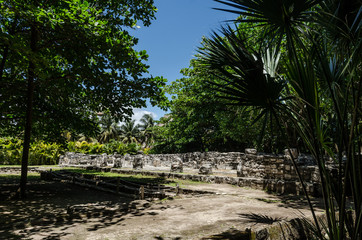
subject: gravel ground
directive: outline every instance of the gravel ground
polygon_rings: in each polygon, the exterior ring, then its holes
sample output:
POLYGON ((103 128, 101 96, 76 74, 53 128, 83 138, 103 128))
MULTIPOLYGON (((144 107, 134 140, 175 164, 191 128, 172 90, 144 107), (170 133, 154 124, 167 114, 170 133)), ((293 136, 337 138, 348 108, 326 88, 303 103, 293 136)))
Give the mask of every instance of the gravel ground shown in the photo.
MULTIPOLYGON (((181 195, 168 199, 153 201, 137 200, 113 195, 58 182, 33 181, 29 186, 29 193, 26 200, 10 200, 9 196, 17 187, 15 183, 0 181, 0 239, 121 239, 241 239, 246 228, 251 228, 253 231, 264 228, 273 223, 294 218, 303 215, 310 217, 310 212, 306 203, 302 198, 295 196, 279 196, 267 193, 263 191, 237 187, 225 184, 191 184, 183 187, 191 189, 205 190, 215 193, 204 195, 181 195)), ((314 202, 319 205, 318 198, 314 202)))

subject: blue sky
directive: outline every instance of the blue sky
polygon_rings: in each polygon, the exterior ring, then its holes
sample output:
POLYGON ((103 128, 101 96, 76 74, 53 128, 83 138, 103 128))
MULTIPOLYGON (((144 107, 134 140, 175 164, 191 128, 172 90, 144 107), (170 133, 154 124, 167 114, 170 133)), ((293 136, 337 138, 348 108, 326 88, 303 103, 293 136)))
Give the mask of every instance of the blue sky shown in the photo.
MULTIPOLYGON (((230 20, 235 17, 233 14, 211 9, 215 7, 226 7, 212 0, 155 0, 155 6, 159 9, 156 14, 156 18, 149 27, 141 27, 132 33, 135 37, 139 38, 139 42, 136 48, 138 50, 146 50, 149 56, 148 65, 150 65, 149 73, 155 76, 162 76, 171 82, 182 77, 180 73, 181 69, 189 66, 189 62, 196 53, 196 50, 200 43, 202 36, 210 36, 213 30, 216 31, 224 24, 226 20, 230 20)), ((138 119, 145 113, 152 113, 157 120, 165 114, 160 108, 150 107, 143 109, 134 109, 135 114, 133 118, 138 119)))

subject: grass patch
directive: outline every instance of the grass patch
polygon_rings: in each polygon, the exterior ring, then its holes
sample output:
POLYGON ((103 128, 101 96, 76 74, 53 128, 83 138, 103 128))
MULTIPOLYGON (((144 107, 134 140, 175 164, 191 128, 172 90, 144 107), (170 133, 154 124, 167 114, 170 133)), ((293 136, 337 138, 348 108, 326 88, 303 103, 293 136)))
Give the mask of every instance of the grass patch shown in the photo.
MULTIPOLYGON (((161 177, 148 176, 140 174, 132 175, 134 174, 128 174, 109 172, 103 172, 94 170, 90 170, 68 167, 70 168, 63 168, 63 169, 68 171, 77 173, 104 177, 108 177, 112 178, 117 177, 125 181, 134 182, 141 184, 161 184, 174 187, 175 187, 178 183, 180 187, 189 185, 206 184, 208 183, 202 182, 201 182, 189 180, 173 179, 169 179, 161 177)), ((56 169, 53 171, 59 171, 62 169, 56 169)))
MULTIPOLYGON (((53 168, 51 167, 57 168, 60 166, 56 165, 30 165, 27 167, 38 167, 53 168)), ((0 168, 13 167, 17 167, 21 168, 21 165, 0 165, 0 168)))
MULTIPOLYGON (((124 174, 109 172, 103 172, 99 171, 82 169, 76 168, 63 168, 63 170, 66 170, 70 172, 73 172, 86 175, 92 175, 96 176, 113 178, 118 177, 122 180, 142 184, 166 184, 171 181, 170 180, 160 177, 147 176, 139 174, 136 175, 124 174)), ((61 171, 61 169, 56 169, 55 172, 57 171, 61 171)))
MULTIPOLYGON (((20 173, 10 173, 6 174, 0 174, 0 183, 9 183, 20 182, 20 173)), ((28 172, 28 175, 27 180, 30 181, 39 181, 40 179, 40 174, 38 173, 28 172)))
POLYGON ((172 179, 173 182, 171 182, 168 184, 166 185, 174 187, 176 187, 178 183, 180 187, 184 187, 190 185, 209 184, 205 182, 194 181, 190 180, 173 179, 172 179))
MULTIPOLYGON (((186 187, 190 185, 208 184, 208 183, 196 181, 173 178, 170 179, 162 177, 149 176, 140 174, 132 175, 134 174, 128 174, 109 172, 104 172, 73 167, 60 168, 56 165, 41 165, 40 167, 44 167, 51 168, 55 172, 59 171, 64 170, 81 174, 97 176, 109 178, 113 178, 118 177, 124 181, 133 182, 140 184, 159 184, 173 187, 177 187, 177 183, 180 187, 186 187)), ((5 182, 15 182, 20 181, 20 172, 18 173, 14 173, 0 174, 0 182, 4 183, 5 182)), ((33 181, 40 180, 40 174, 38 173, 28 172, 28 180, 33 181)), ((0 167, 7 167, 11 166, 12 167, 16 166, 20 167, 20 165, 0 165, 0 167)))

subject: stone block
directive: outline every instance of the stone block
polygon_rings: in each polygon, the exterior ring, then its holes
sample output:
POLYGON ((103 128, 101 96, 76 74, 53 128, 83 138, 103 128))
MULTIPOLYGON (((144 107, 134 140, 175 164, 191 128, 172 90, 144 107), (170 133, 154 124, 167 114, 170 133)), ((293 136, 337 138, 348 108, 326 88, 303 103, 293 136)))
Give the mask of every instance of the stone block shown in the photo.
POLYGON ((153 158, 151 162, 152 166, 156 167, 160 167, 161 165, 161 160, 159 158, 155 157, 156 158, 153 158))
POLYGON ((211 183, 215 183, 215 176, 208 176, 208 182, 211 183))
POLYGON ((246 148, 245 150, 245 154, 257 155, 255 154, 257 154, 257 150, 253 148, 246 148))
POLYGON ((142 156, 143 155, 136 155, 133 160, 133 168, 134 170, 138 170, 143 169, 144 163, 142 156))
POLYGON ((171 172, 183 172, 183 162, 181 158, 177 156, 176 156, 171 164, 171 172))
POLYGON ((243 162, 239 162, 239 164, 237 166, 237 176, 239 177, 243 177, 244 175, 244 171, 243 170, 244 166, 243 162))
POLYGON ((199 169, 199 174, 205 175, 209 175, 213 173, 212 170, 212 168, 211 164, 206 164, 202 165, 199 169))

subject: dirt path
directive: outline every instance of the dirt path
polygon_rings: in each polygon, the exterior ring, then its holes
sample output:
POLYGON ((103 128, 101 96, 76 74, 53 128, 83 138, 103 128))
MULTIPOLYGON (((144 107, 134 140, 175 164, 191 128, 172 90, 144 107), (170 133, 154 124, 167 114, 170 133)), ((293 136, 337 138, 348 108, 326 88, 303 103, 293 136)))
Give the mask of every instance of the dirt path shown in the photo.
MULTIPOLYGON (((166 200, 150 202, 143 200, 135 200, 86 189, 67 184, 51 182, 38 182, 31 185, 28 199, 23 201, 5 200, 0 196, 0 239, 110 239, 197 239, 225 232, 232 228, 243 231, 247 228, 258 229, 262 228, 273 222, 295 218, 303 213, 309 217, 309 210, 304 202, 295 197, 282 197, 269 194, 262 191, 217 184, 191 184, 184 187, 215 192, 214 194, 192 196, 188 195, 177 196, 172 200, 166 200)), ((13 186, 9 186, 2 185, 1 192, 3 197, 13 186)))

